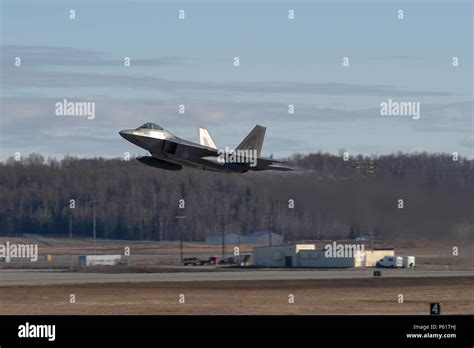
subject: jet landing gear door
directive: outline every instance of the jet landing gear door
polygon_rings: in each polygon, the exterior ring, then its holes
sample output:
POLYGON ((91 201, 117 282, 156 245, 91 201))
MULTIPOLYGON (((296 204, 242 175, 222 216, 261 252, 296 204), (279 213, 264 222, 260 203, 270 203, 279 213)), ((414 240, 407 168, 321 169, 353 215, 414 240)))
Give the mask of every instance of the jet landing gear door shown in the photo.
POLYGON ((176 150, 178 144, 174 142, 164 141, 163 148, 163 152, 167 154, 175 154, 176 150))

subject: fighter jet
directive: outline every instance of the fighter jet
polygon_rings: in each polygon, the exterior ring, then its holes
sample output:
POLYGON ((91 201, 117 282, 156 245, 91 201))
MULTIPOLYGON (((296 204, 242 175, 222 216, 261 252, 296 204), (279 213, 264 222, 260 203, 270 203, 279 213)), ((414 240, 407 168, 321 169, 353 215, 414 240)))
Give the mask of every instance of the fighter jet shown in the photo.
POLYGON ((130 142, 150 152, 151 156, 145 156, 136 158, 140 162, 153 167, 168 170, 181 170, 184 166, 204 170, 231 173, 244 173, 248 171, 257 171, 270 170, 285 171, 294 170, 282 162, 267 158, 260 157, 262 147, 266 129, 265 127, 257 125, 234 150, 227 148, 223 150, 218 149, 208 130, 199 126, 198 133, 199 144, 181 139, 154 123, 146 123, 135 129, 123 130, 118 133, 130 142))

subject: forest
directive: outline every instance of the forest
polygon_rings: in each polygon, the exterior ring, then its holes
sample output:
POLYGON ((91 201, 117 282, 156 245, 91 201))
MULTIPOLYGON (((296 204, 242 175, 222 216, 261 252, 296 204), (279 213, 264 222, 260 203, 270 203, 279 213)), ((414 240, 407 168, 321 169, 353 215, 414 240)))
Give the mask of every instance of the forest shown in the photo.
POLYGON ((463 158, 454 161, 451 155, 419 153, 365 157, 359 156, 344 160, 343 156, 319 153, 295 155, 287 159, 289 165, 295 168, 295 172, 251 172, 243 174, 227 174, 188 169, 176 172, 149 167, 135 160, 65 157, 61 160, 46 158, 39 154, 31 154, 18 162, 11 158, 0 164, 0 236, 21 236, 24 232, 51 236, 68 236, 70 219, 74 237, 92 237, 93 205, 95 205, 97 238, 147 240, 176 240, 180 230, 187 241, 203 241, 209 233, 220 231, 244 233, 263 230, 283 234, 287 241, 326 239, 344 239, 368 234, 387 240, 414 240, 435 238, 439 240, 472 240, 474 235, 474 161, 463 158))

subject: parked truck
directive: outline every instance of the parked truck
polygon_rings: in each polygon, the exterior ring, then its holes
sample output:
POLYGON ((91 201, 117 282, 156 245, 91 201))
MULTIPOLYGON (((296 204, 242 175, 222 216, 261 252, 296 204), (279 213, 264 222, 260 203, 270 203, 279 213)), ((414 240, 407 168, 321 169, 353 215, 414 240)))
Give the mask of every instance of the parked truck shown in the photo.
POLYGON ((222 259, 221 257, 217 256, 211 256, 207 259, 199 259, 196 257, 191 257, 185 258, 183 259, 183 263, 185 266, 190 265, 196 266, 199 265, 215 265, 234 264, 235 262, 235 258, 233 257, 229 257, 226 259, 222 259))
POLYGON ((384 258, 380 260, 376 263, 376 267, 391 268, 414 268, 415 266, 415 257, 413 256, 385 256, 384 258))
POLYGON ((199 259, 195 257, 189 257, 183 259, 183 263, 185 266, 190 265, 196 266, 199 265, 205 265, 214 264, 213 260, 210 259, 212 258, 206 259, 199 259))
POLYGON ((391 268, 402 268, 403 266, 403 258, 399 256, 385 256, 384 258, 376 262, 376 267, 391 268))

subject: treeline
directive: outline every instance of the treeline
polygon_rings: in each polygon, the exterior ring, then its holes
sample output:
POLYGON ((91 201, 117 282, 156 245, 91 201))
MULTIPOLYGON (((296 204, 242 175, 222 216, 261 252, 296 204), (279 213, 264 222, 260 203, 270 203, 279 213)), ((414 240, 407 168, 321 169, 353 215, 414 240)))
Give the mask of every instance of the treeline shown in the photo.
POLYGON ((186 240, 203 241, 208 233, 223 230, 245 233, 257 230, 270 230, 285 235, 286 240, 325 239, 346 238, 369 233, 382 238, 415 240, 421 238, 452 239, 462 240, 474 239, 474 220, 473 213, 474 181, 473 160, 460 159, 454 162, 451 156, 440 154, 400 154, 369 158, 357 157, 345 162, 341 156, 317 153, 308 155, 296 155, 287 160, 298 171, 285 173, 265 172, 252 172, 244 174, 226 174, 187 169, 177 172, 170 172, 145 166, 136 160, 106 159, 101 158, 85 159, 67 157, 60 161, 33 154, 19 162, 10 159, 0 165, 0 235, 11 236, 32 233, 53 236, 68 236, 69 217, 71 213, 74 236, 92 236, 92 200, 96 201, 97 233, 98 238, 157 240, 176 240, 181 229, 186 240), (175 216, 187 216, 176 220, 175 216))

